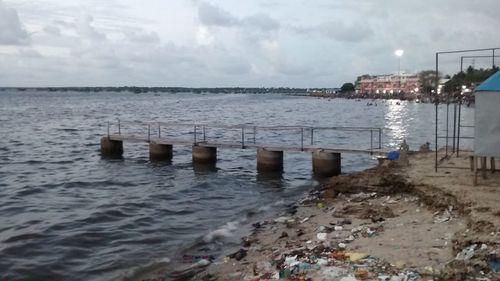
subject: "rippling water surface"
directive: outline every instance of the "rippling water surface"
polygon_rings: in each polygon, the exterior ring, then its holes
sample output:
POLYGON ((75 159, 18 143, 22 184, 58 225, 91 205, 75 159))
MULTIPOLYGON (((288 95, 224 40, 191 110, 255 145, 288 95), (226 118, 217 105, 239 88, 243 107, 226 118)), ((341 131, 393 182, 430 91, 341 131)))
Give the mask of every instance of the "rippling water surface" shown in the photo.
MULTIPOLYGON (((150 163, 146 145, 125 143, 125 153, 123 160, 104 160, 99 156, 99 139, 107 130, 106 122, 115 120, 213 123, 226 124, 329 126, 371 126, 384 128, 383 140, 386 147, 395 147, 405 138, 413 148, 433 139, 434 105, 377 101, 377 106, 366 106, 365 102, 338 99, 332 100, 282 95, 178 94, 83 93, 14 92, 4 91, 0 96, 0 280, 118 280, 144 265, 166 258, 183 261, 188 253, 216 255, 237 242, 237 230, 244 230, 253 217, 280 210, 304 194, 315 182, 311 177, 310 156, 306 153, 286 153, 285 170, 281 176, 270 178, 257 174, 255 167, 255 150, 219 150, 216 170, 209 171, 192 167, 190 147, 175 146, 172 164, 150 163)), ((367 136, 334 134, 316 137, 328 143, 366 147, 367 136)), ((365 169, 375 163, 368 155, 343 155, 343 172, 365 169)), ((464 108, 463 117, 465 124, 473 114, 472 109, 464 108)))

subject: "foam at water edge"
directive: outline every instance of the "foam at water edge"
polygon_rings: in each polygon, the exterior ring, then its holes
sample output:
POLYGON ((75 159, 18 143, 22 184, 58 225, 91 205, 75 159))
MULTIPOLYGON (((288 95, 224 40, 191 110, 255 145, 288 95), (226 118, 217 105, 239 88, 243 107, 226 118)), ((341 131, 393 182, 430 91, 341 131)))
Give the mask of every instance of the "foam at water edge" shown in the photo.
POLYGON ((207 243, 211 242, 220 238, 225 238, 233 236, 234 232, 237 230, 240 223, 237 221, 232 221, 234 222, 229 222, 224 225, 218 229, 215 230, 210 232, 206 235, 204 236, 203 240, 206 244, 207 243))

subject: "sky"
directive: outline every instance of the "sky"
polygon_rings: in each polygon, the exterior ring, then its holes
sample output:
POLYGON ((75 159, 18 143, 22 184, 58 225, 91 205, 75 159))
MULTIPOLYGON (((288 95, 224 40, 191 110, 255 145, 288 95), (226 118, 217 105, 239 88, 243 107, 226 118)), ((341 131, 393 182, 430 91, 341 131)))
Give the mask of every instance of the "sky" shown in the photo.
MULTIPOLYGON (((345 82, 353 82, 360 74, 383 74, 398 73, 398 59, 404 72, 413 73, 435 67, 435 52, 462 49, 499 47, 500 4, 498 0, 297 0, 59 0, 0 0, 0 86, 173 86, 196 87, 339 87, 345 82), (400 59, 394 55, 396 49, 405 50, 400 59)), ((460 65, 460 54, 441 57, 441 68, 447 73, 458 72, 460 65)), ((491 61, 484 59, 469 60, 465 62, 480 67, 491 66, 491 61)))

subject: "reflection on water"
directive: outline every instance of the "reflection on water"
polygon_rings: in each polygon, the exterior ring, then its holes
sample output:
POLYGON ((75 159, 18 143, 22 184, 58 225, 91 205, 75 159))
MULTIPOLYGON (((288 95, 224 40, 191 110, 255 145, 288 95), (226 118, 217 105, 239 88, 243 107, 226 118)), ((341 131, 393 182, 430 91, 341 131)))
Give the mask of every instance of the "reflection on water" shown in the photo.
POLYGON ((217 171, 217 167, 216 163, 201 163, 193 162, 192 165, 193 165, 193 169, 196 175, 206 175, 212 173, 216 173, 217 171))
POLYGON ((387 146, 394 147, 399 146, 404 139, 408 138, 409 131, 407 126, 409 125, 409 121, 411 121, 409 114, 409 108, 408 102, 397 103, 393 101, 387 101, 385 116, 385 127, 387 130, 387 134, 389 141, 387 146))
POLYGON ((262 184, 264 186, 274 188, 283 188, 285 185, 285 181, 283 173, 283 171, 258 171, 256 175, 256 179, 258 183, 262 184))

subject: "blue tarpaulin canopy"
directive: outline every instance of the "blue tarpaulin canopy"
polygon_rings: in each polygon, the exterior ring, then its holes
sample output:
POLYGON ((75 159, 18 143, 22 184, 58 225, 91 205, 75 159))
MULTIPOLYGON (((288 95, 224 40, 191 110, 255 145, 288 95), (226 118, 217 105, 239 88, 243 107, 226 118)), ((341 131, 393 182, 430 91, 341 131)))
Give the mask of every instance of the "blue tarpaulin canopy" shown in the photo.
POLYGON ((479 85, 475 90, 476 92, 479 91, 483 91, 500 92, 500 71, 497 72, 489 77, 489 78, 479 85))

